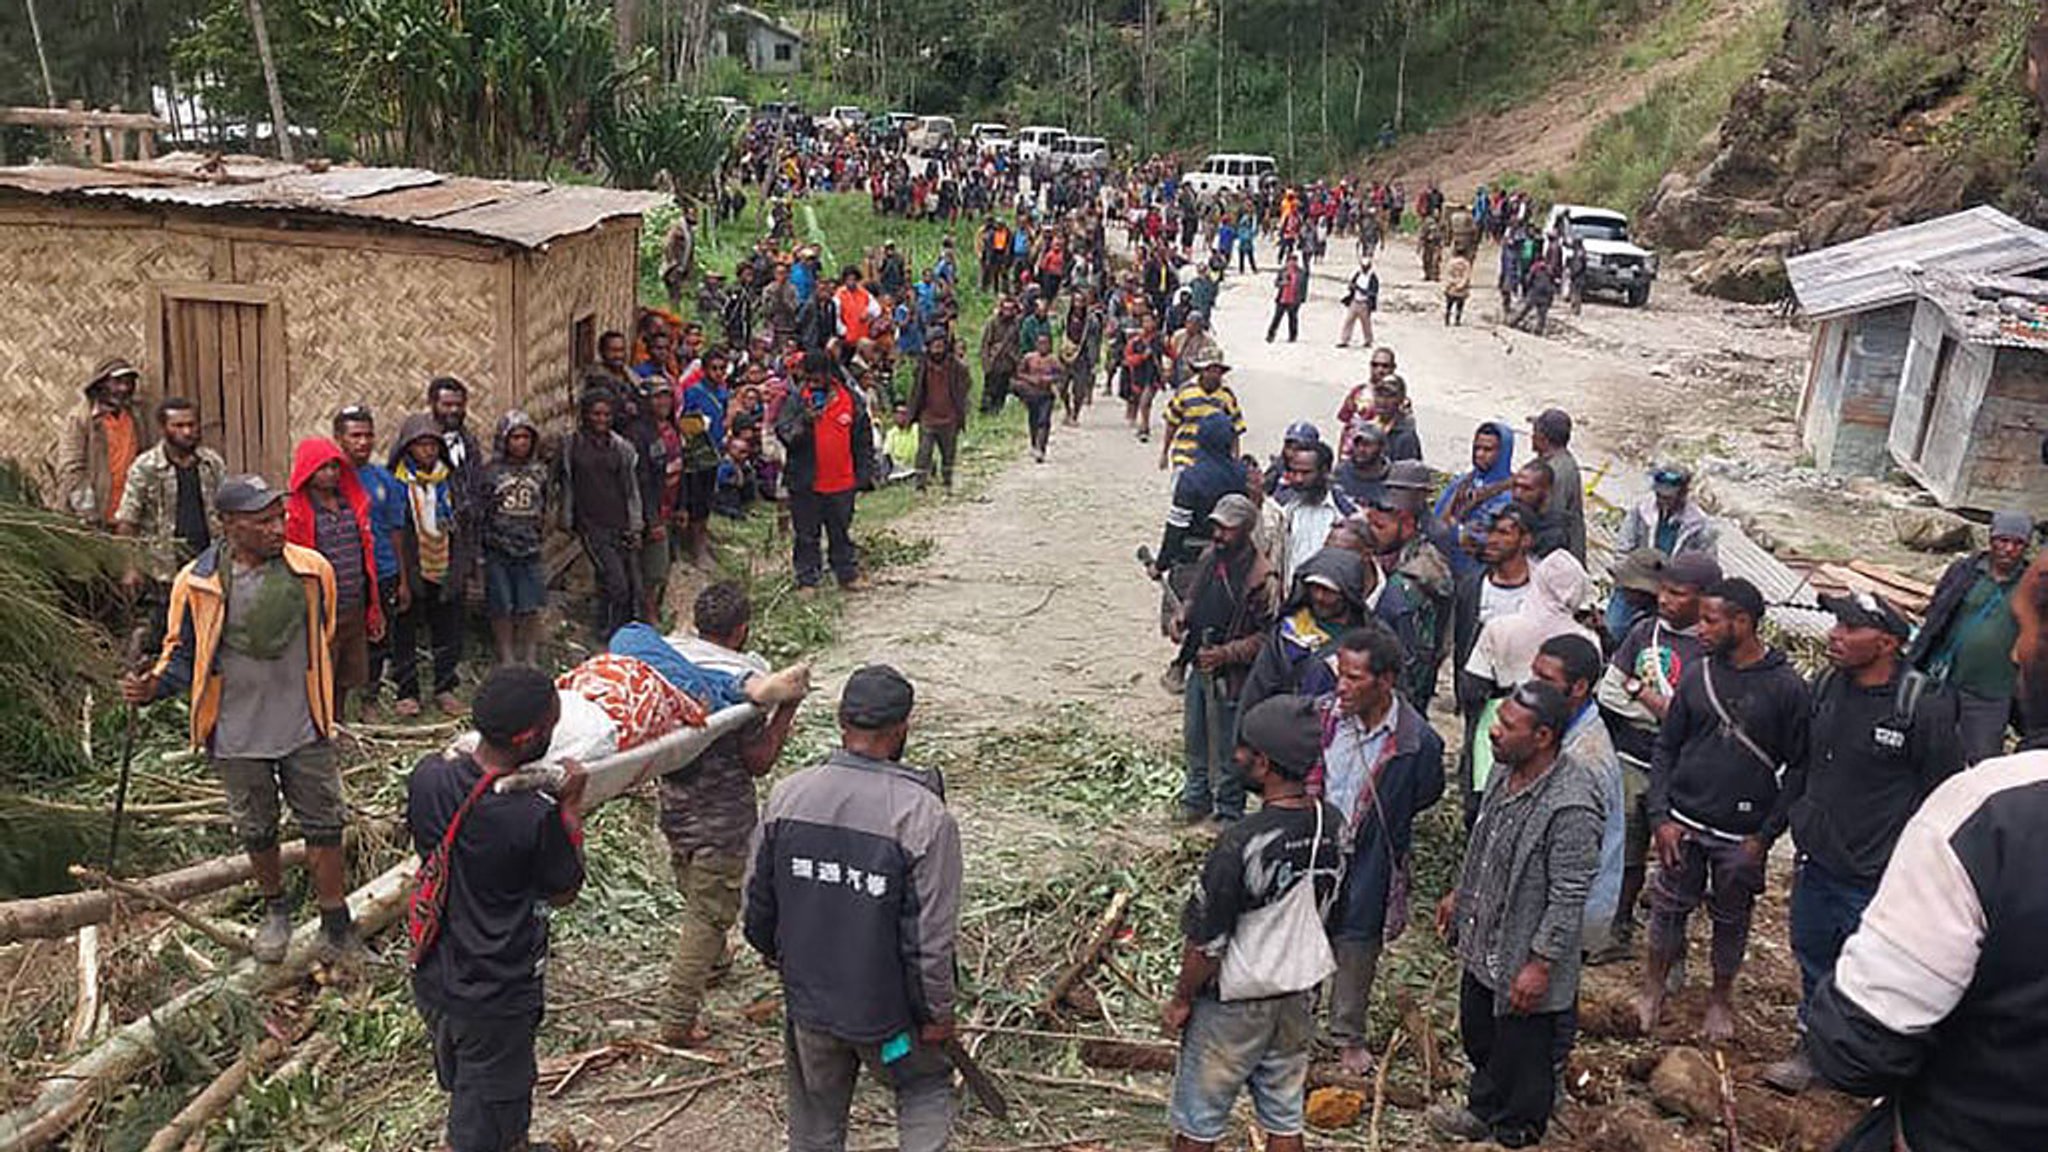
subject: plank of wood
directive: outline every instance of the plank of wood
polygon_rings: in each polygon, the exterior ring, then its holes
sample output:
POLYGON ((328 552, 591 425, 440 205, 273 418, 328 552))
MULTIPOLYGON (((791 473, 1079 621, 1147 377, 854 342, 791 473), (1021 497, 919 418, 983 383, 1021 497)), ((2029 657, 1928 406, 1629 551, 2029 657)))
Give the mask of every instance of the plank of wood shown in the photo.
POLYGON ((1915 579, 1887 566, 1868 561, 1858 559, 1849 561, 1848 567, 1853 571, 1912 595, 1931 598, 1935 591, 1934 585, 1915 579))

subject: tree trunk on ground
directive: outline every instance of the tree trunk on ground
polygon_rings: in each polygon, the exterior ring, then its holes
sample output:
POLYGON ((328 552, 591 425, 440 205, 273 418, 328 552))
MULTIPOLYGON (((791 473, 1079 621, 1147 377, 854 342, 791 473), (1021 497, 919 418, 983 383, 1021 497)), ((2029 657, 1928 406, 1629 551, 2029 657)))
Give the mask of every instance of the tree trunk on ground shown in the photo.
MULTIPOLYGON (((86 925, 103 922, 113 916, 114 895, 102 889, 0 903, 0 945, 26 939, 64 936, 86 925)), ((254 875, 245 854, 235 853, 133 882, 168 900, 181 901, 249 881, 254 875)), ((294 841, 282 846, 281 857, 285 867, 295 867, 304 860, 304 841, 294 841)))
POLYGON ((279 158, 286 163, 294 162, 295 155, 276 65, 271 47, 261 0, 244 0, 245 10, 252 27, 266 87, 277 145, 279 158))

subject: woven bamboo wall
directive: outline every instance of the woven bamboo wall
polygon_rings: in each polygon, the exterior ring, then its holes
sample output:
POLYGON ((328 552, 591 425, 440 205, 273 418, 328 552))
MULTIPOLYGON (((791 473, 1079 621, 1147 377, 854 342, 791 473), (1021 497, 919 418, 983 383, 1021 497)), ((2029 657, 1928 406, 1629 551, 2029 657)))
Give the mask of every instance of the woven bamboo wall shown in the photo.
POLYGON ((561 433, 570 429, 574 385, 570 377, 570 338, 576 318, 588 312, 595 312, 597 332, 613 329, 629 332, 633 316, 638 240, 637 220, 611 223, 591 233, 556 241, 545 251, 521 255, 518 273, 522 308, 521 332, 526 410, 549 433, 561 433))
POLYGON ((142 228, 0 223, 0 392, 10 419, 0 422, 0 456, 15 458, 45 481, 54 474, 55 449, 64 418, 78 401, 83 383, 100 360, 118 354, 145 368, 145 395, 155 398, 159 376, 145 361, 145 294, 148 281, 211 279, 214 245, 204 238, 142 228))
POLYGON ((393 434, 405 414, 423 408, 425 383, 435 375, 452 374, 470 384, 474 406, 494 414, 503 405, 493 349, 501 334, 494 331, 495 263, 365 247, 353 249, 239 241, 233 245, 237 280, 278 287, 283 292, 290 395, 288 414, 293 437, 327 433, 334 410, 349 403, 367 403, 377 415, 381 433, 393 434))

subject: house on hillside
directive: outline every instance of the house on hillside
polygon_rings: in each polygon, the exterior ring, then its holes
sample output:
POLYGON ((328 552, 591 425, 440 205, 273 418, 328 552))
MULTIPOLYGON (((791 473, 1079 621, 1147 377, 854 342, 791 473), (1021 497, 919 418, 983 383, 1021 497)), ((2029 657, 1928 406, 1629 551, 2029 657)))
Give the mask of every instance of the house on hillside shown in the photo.
POLYGON ((1919 310, 1915 273, 2022 275, 2048 269, 2048 234, 2019 222, 1987 205, 1885 232, 1786 259, 1786 272, 1803 311, 1814 324, 1808 375, 1798 411, 1802 439, 1822 470, 1882 476, 1896 455, 1895 418, 1902 377, 1919 310))
POLYGON ((1946 506, 1989 511, 2021 507, 2040 519, 2048 516, 2048 467, 2044 467, 2044 439, 2048 439, 2048 280, 1922 272, 1913 276, 1916 298, 1888 446, 1893 460, 1946 506))
POLYGON ((711 37, 711 53, 712 57, 733 56, 743 60, 750 71, 765 74, 783 74, 800 71, 803 39, 799 31, 771 15, 747 6, 729 4, 722 7, 711 37))
POLYGON ((0 424, 0 453, 45 470, 63 420, 96 362, 118 354, 140 366, 147 398, 181 394, 198 402, 205 436, 235 468, 283 479, 295 439, 328 430, 333 411, 348 403, 369 404, 388 437, 404 414, 420 409, 428 379, 452 374, 470 385, 476 425, 486 430, 507 407, 524 406, 546 429, 566 429, 577 367, 594 360, 598 333, 633 325, 641 215, 663 197, 603 188, 447 176, 419 169, 299 166, 245 156, 218 162, 179 152, 157 160, 100 166, 0 168, 0 385, 11 419, 0 424))

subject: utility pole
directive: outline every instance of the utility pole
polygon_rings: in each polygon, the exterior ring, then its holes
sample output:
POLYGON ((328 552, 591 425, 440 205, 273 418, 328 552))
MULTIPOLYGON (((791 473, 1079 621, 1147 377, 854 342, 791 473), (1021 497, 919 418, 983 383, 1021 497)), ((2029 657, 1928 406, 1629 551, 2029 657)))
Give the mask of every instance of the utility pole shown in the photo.
POLYGON ((245 10, 253 29, 260 62, 264 76, 277 143, 279 158, 286 163, 295 162, 295 156, 275 61, 268 36, 261 0, 245 0, 245 10))

